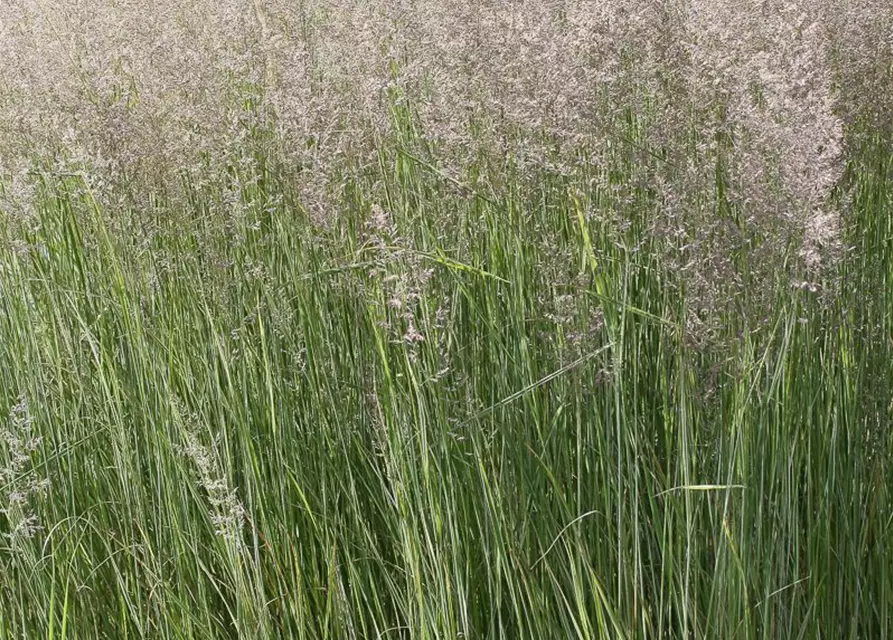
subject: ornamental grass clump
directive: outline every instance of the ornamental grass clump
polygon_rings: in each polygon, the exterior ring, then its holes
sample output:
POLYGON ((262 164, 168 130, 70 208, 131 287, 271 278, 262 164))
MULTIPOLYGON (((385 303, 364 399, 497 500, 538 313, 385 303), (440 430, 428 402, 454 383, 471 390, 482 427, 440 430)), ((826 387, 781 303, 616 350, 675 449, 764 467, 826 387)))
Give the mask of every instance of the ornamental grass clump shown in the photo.
POLYGON ((890 99, 892 5, 874 0, 466 1, 462 0, 110 2, 9 0, 0 4, 0 399, 0 617, 0 638, 889 638, 893 632, 891 492, 893 488, 893 295, 890 99))

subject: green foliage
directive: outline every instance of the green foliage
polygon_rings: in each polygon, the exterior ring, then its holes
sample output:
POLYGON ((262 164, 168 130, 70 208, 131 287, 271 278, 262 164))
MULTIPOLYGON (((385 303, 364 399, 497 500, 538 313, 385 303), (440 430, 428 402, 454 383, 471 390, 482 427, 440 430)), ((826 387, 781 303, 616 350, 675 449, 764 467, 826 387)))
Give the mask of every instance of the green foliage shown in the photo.
POLYGON ((758 295, 774 303, 753 313, 717 309, 707 338, 686 287, 648 223, 661 204, 653 194, 632 184, 621 206, 613 198, 627 180, 634 147, 617 150, 615 166, 589 168, 592 176, 515 175, 510 167, 475 166, 458 178, 429 160, 410 112, 395 109, 395 139, 381 141, 377 164, 343 188, 339 211, 325 230, 313 225, 289 184, 261 160, 230 176, 242 215, 226 223, 214 214, 226 195, 206 185, 191 185, 192 199, 174 211, 160 198, 150 233, 122 232, 78 176, 44 176, 37 190, 35 221, 26 231, 5 218, 0 263, 0 407, 11 408, 0 437, 0 638, 890 638, 893 603, 890 418, 893 383, 893 213, 890 201, 891 157, 879 140, 854 154, 846 180, 852 194, 844 254, 816 284, 792 286, 794 266, 758 295))

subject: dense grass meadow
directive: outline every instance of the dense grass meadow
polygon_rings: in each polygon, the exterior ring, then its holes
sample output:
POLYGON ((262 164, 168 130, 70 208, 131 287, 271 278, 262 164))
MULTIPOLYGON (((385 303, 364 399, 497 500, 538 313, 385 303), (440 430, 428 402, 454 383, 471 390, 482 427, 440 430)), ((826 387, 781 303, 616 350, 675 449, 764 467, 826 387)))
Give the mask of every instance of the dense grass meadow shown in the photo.
POLYGON ((870 2, 764 3, 762 10, 718 1, 633 3, 384 2, 376 3, 202 2, 186 14, 173 3, 10 3, 0 11, 0 403, 0 639, 553 639, 893 639, 893 106, 882 89, 891 78, 893 8, 870 2))

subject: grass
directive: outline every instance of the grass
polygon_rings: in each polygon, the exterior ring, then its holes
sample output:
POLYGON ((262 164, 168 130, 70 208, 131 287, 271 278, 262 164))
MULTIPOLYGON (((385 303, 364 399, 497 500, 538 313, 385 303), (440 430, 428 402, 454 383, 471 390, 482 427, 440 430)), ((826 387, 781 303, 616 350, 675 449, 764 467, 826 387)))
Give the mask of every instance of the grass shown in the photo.
POLYGON ((709 341, 691 323, 694 301, 648 224, 661 204, 627 178, 634 154, 618 154, 617 166, 592 168, 629 192, 622 200, 583 177, 521 176, 504 167, 499 190, 471 174, 461 181, 426 159, 407 124, 396 142, 382 141, 377 164, 348 184, 328 229, 311 224, 286 181, 269 168, 232 178, 243 214, 221 215, 220 193, 195 186, 191 200, 175 206, 159 197, 151 216, 114 220, 79 176, 40 175, 37 224, 25 233, 6 219, 0 273, 0 408, 26 400, 9 418, 0 452, 5 518, 0 518, 0 638, 378 638, 890 638, 893 604, 890 411, 893 376, 891 155, 880 140, 852 155, 845 186, 852 195, 843 255, 815 292, 778 276, 738 301, 745 310, 760 296, 772 302, 757 313, 713 312, 709 341))

